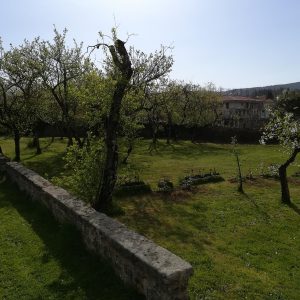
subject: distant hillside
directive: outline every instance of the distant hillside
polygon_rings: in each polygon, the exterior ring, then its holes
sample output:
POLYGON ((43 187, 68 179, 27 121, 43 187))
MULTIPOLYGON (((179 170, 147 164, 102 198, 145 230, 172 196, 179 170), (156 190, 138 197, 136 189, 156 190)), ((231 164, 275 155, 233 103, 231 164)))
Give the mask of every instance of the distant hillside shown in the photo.
POLYGON ((224 92, 225 95, 242 96, 252 97, 261 96, 267 96, 272 98, 272 97, 276 96, 282 92, 283 90, 288 89, 293 91, 296 90, 300 90, 300 82, 296 82, 294 83, 282 84, 266 86, 261 87, 245 88, 235 89, 229 90, 224 92))

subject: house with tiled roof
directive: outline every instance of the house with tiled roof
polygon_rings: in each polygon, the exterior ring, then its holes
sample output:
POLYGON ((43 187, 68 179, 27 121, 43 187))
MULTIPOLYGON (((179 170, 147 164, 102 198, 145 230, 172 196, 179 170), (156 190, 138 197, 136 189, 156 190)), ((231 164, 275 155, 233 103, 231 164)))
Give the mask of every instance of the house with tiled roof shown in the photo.
POLYGON ((273 104, 273 100, 262 97, 257 98, 253 98, 241 96, 222 96, 222 109, 220 121, 220 125, 226 127, 236 128, 259 129, 265 124, 269 117, 269 112, 268 108, 273 104))

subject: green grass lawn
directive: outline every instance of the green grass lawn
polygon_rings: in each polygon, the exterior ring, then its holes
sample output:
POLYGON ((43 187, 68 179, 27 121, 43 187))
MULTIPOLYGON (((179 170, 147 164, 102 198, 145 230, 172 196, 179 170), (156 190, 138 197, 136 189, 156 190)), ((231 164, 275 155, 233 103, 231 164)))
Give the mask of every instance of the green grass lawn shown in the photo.
POLYGON ((81 242, 79 234, 73 229, 65 225, 59 225, 50 215, 48 211, 36 203, 32 203, 11 184, 7 182, 0 185, 0 299, 108 299, 112 300, 119 299, 140 299, 135 292, 124 287, 122 283, 114 274, 110 266, 105 262, 87 252, 81 242))
MULTIPOLYGON (((147 141, 141 141, 130 158, 131 166, 140 171, 140 177, 151 185, 154 190, 160 177, 167 177, 177 183, 179 178, 200 169, 206 171, 214 168, 224 176, 226 180, 220 183, 202 185, 192 192, 177 191, 168 197, 155 193, 148 195, 115 199, 126 213, 118 218, 123 223, 165 247, 191 263, 194 269, 194 274, 190 281, 189 288, 191 299, 300 299, 300 229, 300 179, 290 177, 290 187, 293 204, 291 207, 280 204, 280 187, 278 181, 263 179, 256 176, 256 180, 245 182, 245 195, 238 194, 236 184, 227 180, 236 176, 236 166, 230 145, 212 144, 193 144, 189 142, 181 142, 168 146, 161 142, 157 153, 149 154, 147 141)), ((60 176, 64 172, 62 158, 66 142, 58 140, 47 148, 42 155, 34 156, 34 150, 25 148, 27 142, 24 138, 22 145, 23 154, 22 159, 24 164, 50 179, 54 176, 60 176)), ((285 154, 278 151, 278 146, 238 145, 244 175, 252 171, 255 175, 259 174, 261 162, 267 165, 284 161, 285 154)), ((6 154, 12 155, 11 140, 0 140, 2 148, 6 154)), ((299 170, 299 160, 289 169, 289 176, 299 170)), ((49 140, 43 140, 43 147, 46 147, 49 140)))

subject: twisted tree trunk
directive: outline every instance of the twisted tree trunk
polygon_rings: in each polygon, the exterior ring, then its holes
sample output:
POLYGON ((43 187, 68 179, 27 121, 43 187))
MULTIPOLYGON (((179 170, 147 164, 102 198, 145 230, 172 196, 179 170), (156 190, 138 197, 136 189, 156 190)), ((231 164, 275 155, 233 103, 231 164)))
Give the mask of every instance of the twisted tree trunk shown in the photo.
POLYGON ((291 204, 288 182, 287 177, 287 169, 290 164, 295 161, 297 155, 300 151, 300 148, 295 148, 290 157, 286 162, 279 167, 279 175, 281 187, 281 199, 282 203, 289 204, 291 204))
POLYGON ((99 211, 109 211, 112 204, 112 195, 117 178, 118 156, 118 146, 117 137, 120 121, 120 116, 121 104, 133 72, 131 65, 131 62, 123 41, 117 39, 113 45, 109 46, 109 50, 113 60, 114 66, 116 67, 117 73, 116 83, 114 89, 106 130, 106 136, 105 140, 106 150, 106 155, 103 170, 96 197, 93 207, 99 211))

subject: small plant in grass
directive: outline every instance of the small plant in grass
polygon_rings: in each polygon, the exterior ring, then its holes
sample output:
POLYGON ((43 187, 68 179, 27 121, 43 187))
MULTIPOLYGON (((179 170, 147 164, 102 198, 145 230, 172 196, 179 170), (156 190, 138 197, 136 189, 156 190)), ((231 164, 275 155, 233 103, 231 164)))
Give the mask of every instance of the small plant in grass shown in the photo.
POLYGON ((180 186, 183 190, 190 191, 192 187, 193 183, 191 179, 185 178, 184 179, 180 179, 180 186))
POLYGON ((280 165, 278 164, 272 164, 268 166, 267 171, 268 173, 267 174, 271 177, 277 179, 279 178, 279 169, 280 165))
POLYGON ((231 137, 232 151, 236 159, 237 167, 238 175, 237 173, 238 183, 238 192, 243 193, 244 193, 243 186, 243 179, 241 171, 241 166, 239 156, 239 154, 236 148, 237 144, 237 140, 236 136, 231 137))
POLYGON ((260 175, 261 177, 269 179, 270 178, 275 179, 279 179, 279 174, 278 170, 280 165, 276 164, 271 164, 267 166, 266 167, 264 163, 260 163, 259 168, 260 175))
POLYGON ((255 180, 255 178, 253 174, 253 172, 250 168, 248 171, 248 175, 247 173, 246 178, 248 180, 255 180))
POLYGON ((157 185, 159 189, 160 192, 170 193, 171 192, 174 190, 174 186, 170 179, 166 178, 162 178, 164 179, 160 179, 157 185))
POLYGON ((117 181, 117 185, 122 185, 131 183, 140 182, 140 173, 139 169, 135 168, 130 164, 128 164, 122 169, 122 173, 119 175, 118 176, 117 181))
POLYGON ((118 176, 117 185, 116 189, 115 190, 114 195, 118 196, 127 195, 142 194, 151 192, 151 190, 150 186, 140 179, 139 171, 138 170, 133 168, 128 164, 123 172, 123 174, 118 176))

